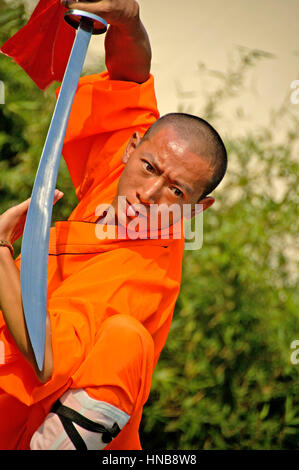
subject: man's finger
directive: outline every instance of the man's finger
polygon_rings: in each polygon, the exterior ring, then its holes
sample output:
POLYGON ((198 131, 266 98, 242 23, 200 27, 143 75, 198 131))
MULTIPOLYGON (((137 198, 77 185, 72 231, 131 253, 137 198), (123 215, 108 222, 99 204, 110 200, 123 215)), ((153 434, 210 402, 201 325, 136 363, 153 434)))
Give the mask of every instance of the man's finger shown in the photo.
POLYGON ((64 193, 57 189, 56 188, 54 195, 53 205, 54 203, 55 205, 57 201, 58 203, 58 199, 59 201, 64 195, 64 193))
POLYGON ((70 9, 77 9, 90 12, 94 14, 98 14, 101 13, 101 8, 99 4, 100 3, 102 3, 102 0, 83 2, 74 2, 66 0, 63 0, 62 3, 65 6, 70 9))
MULTIPOLYGON (((31 199, 32 198, 29 198, 24 201, 14 206, 10 209, 8 210, 13 210, 16 214, 17 215, 21 215, 26 213, 29 207, 29 206, 31 199)), ((64 193, 57 189, 55 189, 53 204, 56 204, 64 195, 64 193)))

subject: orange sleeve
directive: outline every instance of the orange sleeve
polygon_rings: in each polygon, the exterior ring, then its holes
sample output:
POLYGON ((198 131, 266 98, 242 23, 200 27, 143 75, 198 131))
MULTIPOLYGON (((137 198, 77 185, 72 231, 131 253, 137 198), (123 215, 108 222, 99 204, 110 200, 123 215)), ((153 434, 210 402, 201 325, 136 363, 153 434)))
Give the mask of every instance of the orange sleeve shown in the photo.
POLYGON ((110 80, 108 72, 104 72, 100 74, 86 76, 80 79, 69 120, 62 153, 67 164, 79 201, 91 186, 97 184, 114 171, 121 163, 120 149, 128 140, 134 131, 139 131, 142 135, 159 116, 154 87, 154 79, 151 75, 148 80, 141 84, 130 82, 110 80))
POLYGON ((41 384, 38 380, 33 369, 18 350, 4 322, 0 325, 0 340, 3 346, 4 352, 3 362, 0 366, 0 389, 13 396, 25 404, 29 406, 58 391, 70 386, 70 377, 82 363, 93 345, 95 336, 95 327, 93 309, 88 302, 74 296, 70 298, 61 298, 57 297, 48 303, 48 309, 50 316, 54 368, 52 377, 46 384, 41 384))

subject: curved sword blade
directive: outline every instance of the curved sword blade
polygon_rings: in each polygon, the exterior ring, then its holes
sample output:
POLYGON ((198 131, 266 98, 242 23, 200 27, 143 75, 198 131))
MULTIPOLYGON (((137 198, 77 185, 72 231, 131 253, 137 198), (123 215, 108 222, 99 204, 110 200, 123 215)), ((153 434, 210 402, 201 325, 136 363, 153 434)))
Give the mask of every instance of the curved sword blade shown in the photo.
POLYGON ((47 308, 47 282, 49 237, 54 195, 61 153, 68 120, 92 32, 92 24, 84 20, 84 29, 80 26, 77 31, 73 46, 45 143, 38 169, 32 193, 32 197, 26 220, 21 249, 21 288, 24 313, 28 332, 39 370, 43 368, 44 357, 47 308))

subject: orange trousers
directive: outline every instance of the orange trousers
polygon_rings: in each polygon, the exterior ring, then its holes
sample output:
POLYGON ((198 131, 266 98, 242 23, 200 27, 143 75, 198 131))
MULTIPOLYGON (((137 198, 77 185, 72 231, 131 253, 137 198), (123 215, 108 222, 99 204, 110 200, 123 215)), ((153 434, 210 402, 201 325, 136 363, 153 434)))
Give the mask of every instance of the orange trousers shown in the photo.
MULTIPOLYGON (((141 449, 138 430, 143 407, 149 395, 154 364, 154 344, 151 336, 138 320, 127 315, 115 314, 104 321, 97 336, 97 340, 89 355, 72 377, 70 389, 82 389, 93 399, 110 404, 129 415, 130 419, 120 432, 104 449, 129 450, 141 449)), ((29 449, 32 435, 43 422, 48 414, 52 405, 61 394, 62 390, 30 406, 25 405, 15 398, 0 390, 0 449, 29 449)))

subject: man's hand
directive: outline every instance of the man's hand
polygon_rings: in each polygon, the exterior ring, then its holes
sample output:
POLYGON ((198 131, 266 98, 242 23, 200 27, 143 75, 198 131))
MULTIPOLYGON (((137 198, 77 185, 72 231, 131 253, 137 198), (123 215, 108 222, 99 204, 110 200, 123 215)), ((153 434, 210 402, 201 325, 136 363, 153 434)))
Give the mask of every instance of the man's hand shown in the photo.
POLYGON ((69 9, 80 9, 84 11, 87 11, 102 17, 104 19, 111 25, 123 28, 133 28, 139 20, 139 4, 134 0, 93 0, 82 2, 75 2, 66 0, 62 0, 61 3, 69 9))
MULTIPOLYGON (((12 244, 21 236, 22 236, 25 224, 27 212, 29 207, 30 202, 30 198, 23 202, 13 207, 4 212, 0 217, 0 239, 5 240, 12 244)), ((64 195, 60 190, 55 190, 54 200, 54 204, 64 195)))
POLYGON ((76 2, 65 0, 60 1, 66 8, 82 10, 98 15, 107 21, 110 25, 105 37, 106 66, 111 80, 116 80, 131 81, 139 83, 145 82, 149 77, 151 62, 151 47, 147 33, 140 19, 138 2, 134 0, 100 0, 80 2, 76 2))

